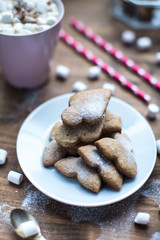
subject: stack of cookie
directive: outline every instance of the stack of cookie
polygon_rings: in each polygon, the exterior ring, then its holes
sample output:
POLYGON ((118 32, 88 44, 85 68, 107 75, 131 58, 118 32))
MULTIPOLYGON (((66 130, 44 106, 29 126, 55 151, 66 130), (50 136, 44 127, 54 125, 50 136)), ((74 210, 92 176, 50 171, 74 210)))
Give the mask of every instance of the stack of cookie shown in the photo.
POLYGON ((90 90, 76 93, 69 99, 69 106, 63 112, 61 116, 62 122, 57 122, 52 129, 50 136, 50 141, 44 149, 43 158, 43 165, 46 167, 53 166, 64 175, 68 177, 76 177, 82 186, 94 192, 99 192, 102 180, 110 187, 115 190, 120 190, 123 182, 123 175, 132 178, 136 177, 137 169, 136 162, 132 153, 132 146, 127 134, 121 134, 121 118, 108 111, 107 108, 111 95, 110 90, 102 89, 97 89, 95 90, 90 90))

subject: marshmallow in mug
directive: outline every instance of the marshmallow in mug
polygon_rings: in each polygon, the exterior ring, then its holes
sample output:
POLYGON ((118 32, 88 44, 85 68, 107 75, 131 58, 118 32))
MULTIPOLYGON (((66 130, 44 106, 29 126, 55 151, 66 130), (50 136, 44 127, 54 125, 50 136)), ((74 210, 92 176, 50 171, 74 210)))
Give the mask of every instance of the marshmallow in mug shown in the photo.
POLYGON ((48 29, 50 27, 55 24, 58 20, 60 16, 60 12, 58 7, 55 1, 53 0, 10 0, 6 1, 0 0, 0 33, 2 33, 10 35, 18 35, 20 34, 25 35, 34 33, 48 29))

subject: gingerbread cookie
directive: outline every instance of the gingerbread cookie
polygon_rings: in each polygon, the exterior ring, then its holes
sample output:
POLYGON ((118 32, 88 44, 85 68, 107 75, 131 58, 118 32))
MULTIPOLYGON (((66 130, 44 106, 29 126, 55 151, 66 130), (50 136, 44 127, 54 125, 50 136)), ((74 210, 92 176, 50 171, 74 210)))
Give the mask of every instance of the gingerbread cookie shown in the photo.
POLYGON ((85 123, 92 125, 96 124, 101 121, 101 123, 104 116, 105 111, 111 96, 111 92, 110 90, 102 89, 96 89, 94 90, 82 91, 75 94, 70 98, 69 103, 69 107, 64 110, 61 116, 63 123, 70 127, 82 125, 80 124, 85 123))
POLYGON ((58 128, 62 125, 62 122, 59 121, 58 123, 57 121, 51 130, 49 139, 50 141, 55 140, 55 133, 58 128))
POLYGON ((121 132, 121 118, 118 116, 114 114, 107 110, 106 111, 105 116, 104 123, 102 131, 102 134, 111 134, 117 132, 121 132))
POLYGON ((101 180, 98 174, 93 170, 88 167, 83 161, 81 157, 75 158, 77 157, 67 157, 69 158, 65 158, 58 161, 54 164, 55 168, 65 176, 68 177, 76 177, 80 184, 84 187, 88 189, 93 192, 98 193, 100 189, 101 185, 101 180))
POLYGON ((103 125, 103 121, 102 121, 95 125, 95 126, 83 124, 77 127, 70 127, 63 124, 56 130, 55 134, 55 138, 58 144, 64 147, 72 147, 76 146, 80 143, 87 144, 99 139, 100 136, 102 131, 103 125))
POLYGON ((105 138, 103 138, 95 142, 95 146, 96 146, 101 154, 109 160, 113 161, 118 171, 124 175, 128 177, 133 178, 136 176, 137 172, 137 165, 134 157, 132 153, 129 148, 123 145, 122 142, 117 139, 105 138))
POLYGON ((116 132, 121 132, 121 118, 118 116, 106 110, 104 119, 100 122, 94 126, 86 124, 83 124, 76 128, 77 127, 71 127, 64 125, 66 124, 58 123, 53 129, 54 133, 52 133, 59 144, 64 147, 71 147, 76 146, 80 142, 84 143, 82 145, 90 143, 100 138, 101 134, 106 136, 107 135, 112 134, 116 132))
POLYGON ((108 160, 101 155, 99 153, 96 147, 92 145, 88 145, 78 148, 78 152, 79 154, 88 166, 90 166, 90 167, 98 170, 100 176, 105 183, 109 186, 115 190, 120 190, 122 186, 123 181, 123 177, 122 176, 117 170, 111 161, 108 160))
POLYGON ((61 146, 54 140, 53 140, 47 144, 44 150, 43 155, 43 165, 46 167, 53 166, 55 162, 69 155, 70 156, 78 156, 78 147, 83 146, 80 144, 77 146, 70 148, 65 148, 61 146))
POLYGON ((55 162, 65 157, 66 157, 67 153, 67 149, 66 149, 62 147, 54 140, 53 140, 47 144, 44 150, 43 155, 43 165, 46 167, 53 166, 55 162))
POLYGON ((126 133, 125 132, 123 133, 117 133, 114 135, 114 139, 116 139, 120 142, 121 142, 122 145, 125 146, 126 149, 127 147, 128 151, 133 151, 133 146, 130 139, 126 133))

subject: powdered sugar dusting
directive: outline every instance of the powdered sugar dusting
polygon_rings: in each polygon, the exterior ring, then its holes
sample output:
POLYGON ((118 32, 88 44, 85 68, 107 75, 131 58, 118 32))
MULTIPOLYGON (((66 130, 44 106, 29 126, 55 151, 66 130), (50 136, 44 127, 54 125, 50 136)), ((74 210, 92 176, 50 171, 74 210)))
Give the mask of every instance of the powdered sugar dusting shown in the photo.
POLYGON ((153 233, 151 238, 149 239, 152 240, 159 240, 160 238, 160 232, 157 232, 153 233))
POLYGON ((117 140, 129 151, 132 151, 133 150, 133 146, 130 139, 129 138, 126 133, 119 134, 119 133, 115 135, 117 140))
POLYGON ((12 226, 8 223, 10 223, 10 212, 16 207, 12 206, 11 207, 11 203, 9 204, 8 202, 4 201, 2 204, 0 201, 0 228, 9 228, 12 226))
MULTIPOLYGON (((66 123, 66 118, 70 117, 69 118, 70 124, 72 121, 72 125, 76 121, 78 116, 78 122, 77 120, 78 126, 83 120, 88 123, 93 124, 103 119, 103 115, 104 113, 110 97, 110 92, 107 92, 103 90, 90 90, 92 91, 81 92, 77 93, 70 98, 69 103, 70 107, 65 110, 62 114, 63 121, 65 121, 66 123), (76 114, 76 119, 75 117, 76 114)), ((67 121, 68 124, 68 119, 67 121)))
POLYGON ((145 189, 144 190, 142 193, 142 195, 151 199, 159 205, 160 205, 160 180, 152 180, 148 182, 148 187, 145 189))
MULTIPOLYGON (((138 200, 142 195, 153 200, 159 206, 160 203, 160 190, 159 188, 160 184, 160 180, 151 179, 147 182, 141 189, 134 194, 128 198, 118 203, 112 205, 100 207, 90 207, 92 208, 70 206, 57 202, 51 199, 40 192, 31 185, 26 188, 24 192, 24 200, 19 207, 27 210, 36 217, 36 214, 56 214, 64 216, 64 218, 70 218, 74 222, 90 222, 95 224, 100 227, 101 231, 100 235, 96 240, 105 240, 106 238, 105 232, 107 231, 112 233, 113 236, 112 239, 118 239, 117 233, 117 229, 123 231, 126 240, 131 227, 134 223, 134 219, 136 214, 135 207, 138 200)), ((4 200, 5 201, 0 201, 0 228, 10 228, 10 214, 11 210, 18 206, 12 205, 12 202, 8 202, 4 200)), ((160 240, 160 232, 154 232, 149 240, 160 240)), ((158 206, 157 207, 158 212, 158 206)), ((45 231, 45 229, 42 230, 45 231)))
MULTIPOLYGON (((103 112, 104 114, 106 104, 106 100, 104 96, 99 94, 96 94, 92 96, 92 98, 87 101, 83 104, 83 108, 80 109, 80 112, 83 118, 87 118, 93 120, 97 118, 97 119, 102 118, 103 112)), ((80 103, 79 101, 79 105, 80 107, 80 103)))
POLYGON ((32 210, 36 211, 40 209, 41 212, 45 212, 46 207, 51 201, 52 200, 45 195, 34 188, 32 187, 34 186, 30 185, 29 186, 26 192, 25 193, 25 197, 22 204, 22 208, 26 209, 27 210, 32 210))

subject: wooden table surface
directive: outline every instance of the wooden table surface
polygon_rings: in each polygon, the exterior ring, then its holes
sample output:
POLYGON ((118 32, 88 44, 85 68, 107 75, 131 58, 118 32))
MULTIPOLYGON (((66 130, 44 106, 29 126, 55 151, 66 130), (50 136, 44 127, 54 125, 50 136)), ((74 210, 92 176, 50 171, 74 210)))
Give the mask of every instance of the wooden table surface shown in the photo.
MULTIPOLYGON (((53 70, 50 78, 46 85, 38 89, 32 90, 21 90, 15 89, 9 86, 4 79, 2 73, 0 76, 0 148, 7 150, 8 154, 6 163, 0 167, 0 240, 12 240, 19 239, 13 232, 9 219, 10 211, 16 207, 20 208, 27 209, 35 216, 39 223, 43 234, 47 240, 81 240, 128 239, 132 240, 136 239, 143 240, 149 239, 154 240, 160 239, 160 217, 158 205, 160 204, 160 157, 157 157, 156 165, 149 179, 143 187, 137 192, 128 198, 118 203, 108 206, 93 208, 88 208, 69 206, 51 199, 40 192, 24 177, 23 183, 19 186, 8 183, 7 175, 10 170, 22 172, 17 159, 16 150, 16 143, 17 135, 21 125, 30 112, 35 109, 38 105, 53 97, 72 91, 72 84, 76 81, 80 80, 87 84, 89 89, 96 88, 100 88, 104 82, 114 83, 116 87, 115 96, 127 102, 142 114, 148 121, 155 135, 155 139, 160 139, 160 113, 155 121, 151 121, 146 118, 147 112, 147 105, 131 93, 126 90, 105 74, 101 74, 98 80, 93 81, 87 80, 87 71, 91 64, 77 54, 67 46, 63 42, 59 41, 55 56, 53 70), (134 224, 134 219, 138 211, 147 212, 151 215, 149 226, 145 227, 139 226, 134 224), (69 78, 65 81, 58 80, 55 75, 55 69, 58 64, 63 64, 69 67, 71 71, 69 78)), ((158 92, 149 85, 134 74, 129 71, 123 66, 70 27, 68 23, 71 16, 75 16, 83 21, 89 26, 132 58, 154 76, 159 78, 160 72, 160 67, 156 65, 155 58, 155 53, 159 50, 160 44, 158 31, 137 32, 137 36, 151 36, 153 41, 153 48, 148 52, 141 53, 137 51, 135 46, 129 47, 123 46, 120 40, 121 32, 128 28, 111 17, 109 7, 109 1, 85 0, 78 1, 72 0, 64 0, 65 10, 66 8, 63 24, 63 28, 73 35, 87 47, 103 58, 104 60, 126 76, 134 83, 151 95, 153 103, 160 104, 160 96, 158 92)))

